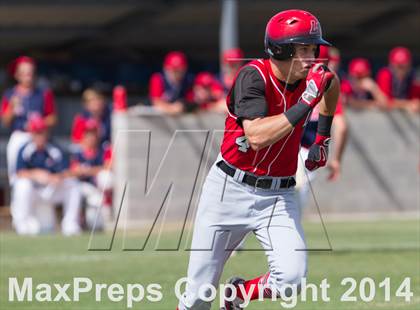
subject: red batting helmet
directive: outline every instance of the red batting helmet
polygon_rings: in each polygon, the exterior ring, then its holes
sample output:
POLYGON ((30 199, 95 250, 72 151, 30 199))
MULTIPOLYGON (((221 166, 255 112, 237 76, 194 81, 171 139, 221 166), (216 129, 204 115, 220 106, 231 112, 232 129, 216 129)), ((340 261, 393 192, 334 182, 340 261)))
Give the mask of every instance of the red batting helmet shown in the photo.
POLYGON ((232 48, 224 51, 222 57, 223 63, 227 64, 236 62, 236 63, 240 62, 239 63, 243 61, 242 58, 244 58, 244 54, 241 48, 232 48))
POLYGON ((213 85, 214 81, 213 75, 209 72, 200 72, 196 77, 194 81, 194 84, 198 86, 207 87, 209 87, 213 85))
POLYGON ((173 52, 169 52, 165 57, 163 65, 165 69, 183 70, 187 68, 188 64, 186 55, 182 52, 178 51, 171 51, 173 52))
POLYGON ((286 10, 274 15, 267 24, 265 35, 265 49, 268 54, 275 59, 280 60, 286 60, 289 58, 293 57, 295 51, 294 49, 293 44, 308 44, 325 45, 330 46, 331 44, 322 38, 322 33, 321 26, 317 18, 308 12, 301 10, 286 10))
POLYGON ((38 133, 43 132, 47 130, 47 125, 45 121, 41 116, 37 115, 32 115, 34 116, 30 116, 28 121, 27 124, 27 130, 32 133, 38 133))
POLYGON ((8 69, 9 74, 12 78, 14 76, 20 64, 27 63, 28 63, 34 66, 35 68, 36 64, 35 60, 31 57, 25 56, 19 56, 19 57, 15 59, 9 64, 8 69))
POLYGON ((411 63, 412 56, 410 50, 405 47, 404 47, 399 46, 392 49, 389 54, 389 63, 395 65, 406 65, 411 63))
POLYGON ((350 75, 353 77, 360 78, 365 77, 370 75, 371 71, 371 67, 369 61, 365 58, 354 58, 349 64, 348 70, 350 75))

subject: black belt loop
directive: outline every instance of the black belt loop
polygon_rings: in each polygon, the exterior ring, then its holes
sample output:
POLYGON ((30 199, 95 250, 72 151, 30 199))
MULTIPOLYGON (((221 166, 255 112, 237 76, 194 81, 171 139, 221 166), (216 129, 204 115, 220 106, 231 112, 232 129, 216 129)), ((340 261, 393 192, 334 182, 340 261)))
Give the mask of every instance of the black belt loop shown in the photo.
MULTIPOLYGON (((247 184, 256 188, 270 189, 274 179, 269 177, 258 177, 250 173, 244 172, 243 171, 244 175, 241 182, 247 184)), ((216 166, 220 168, 223 172, 232 177, 234 177, 236 172, 238 169, 234 168, 229 165, 223 160, 216 162, 216 166)), ((281 179, 279 188, 289 188, 295 186, 296 184, 294 177, 289 177, 281 179)))

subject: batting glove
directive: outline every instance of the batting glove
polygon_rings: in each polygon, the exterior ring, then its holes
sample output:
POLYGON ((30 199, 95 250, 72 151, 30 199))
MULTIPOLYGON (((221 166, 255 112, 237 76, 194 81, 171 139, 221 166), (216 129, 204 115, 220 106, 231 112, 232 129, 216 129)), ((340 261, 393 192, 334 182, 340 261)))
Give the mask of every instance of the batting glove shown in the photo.
POLYGON ((328 68, 328 67, 320 63, 313 66, 309 72, 306 79, 306 89, 302 95, 301 100, 312 108, 321 100, 324 93, 329 87, 334 76, 334 75, 328 68))
POLYGON ((307 159, 306 158, 305 164, 306 168, 311 171, 315 170, 321 167, 325 166, 328 158, 328 148, 330 140, 330 136, 325 136, 317 135, 316 138, 315 143, 310 147, 307 159))

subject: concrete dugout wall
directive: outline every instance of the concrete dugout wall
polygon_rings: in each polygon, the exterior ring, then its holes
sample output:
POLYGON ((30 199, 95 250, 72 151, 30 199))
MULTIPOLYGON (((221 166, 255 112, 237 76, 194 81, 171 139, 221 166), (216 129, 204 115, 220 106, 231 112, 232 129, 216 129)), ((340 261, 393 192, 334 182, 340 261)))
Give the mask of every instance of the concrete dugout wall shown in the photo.
MULTIPOLYGON (((150 109, 142 108, 135 108, 124 114, 116 114, 113 120, 114 166, 116 178, 115 187, 115 207, 117 211, 122 206, 122 216, 129 220, 153 221, 158 214, 166 219, 179 221, 193 215, 204 179, 208 169, 217 156, 224 128, 224 116, 210 113, 189 114, 175 117, 162 116, 150 109)), ((331 183, 326 181, 327 170, 321 171, 313 184, 314 197, 311 196, 307 212, 316 212, 315 198, 322 212, 334 213, 404 211, 416 211, 419 207, 419 137, 420 131, 419 118, 397 111, 390 113, 375 111, 366 111, 360 112, 348 111, 349 138, 343 161, 342 177, 339 181, 331 183)))

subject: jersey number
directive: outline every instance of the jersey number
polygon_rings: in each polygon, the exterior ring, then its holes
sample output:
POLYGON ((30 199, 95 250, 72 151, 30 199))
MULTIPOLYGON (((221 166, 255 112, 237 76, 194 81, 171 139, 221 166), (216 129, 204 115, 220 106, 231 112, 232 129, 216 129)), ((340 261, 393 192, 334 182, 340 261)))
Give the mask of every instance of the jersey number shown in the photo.
POLYGON ((246 153, 250 146, 249 144, 246 136, 237 137, 235 141, 238 146, 238 150, 242 152, 246 153))

